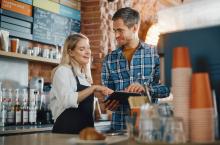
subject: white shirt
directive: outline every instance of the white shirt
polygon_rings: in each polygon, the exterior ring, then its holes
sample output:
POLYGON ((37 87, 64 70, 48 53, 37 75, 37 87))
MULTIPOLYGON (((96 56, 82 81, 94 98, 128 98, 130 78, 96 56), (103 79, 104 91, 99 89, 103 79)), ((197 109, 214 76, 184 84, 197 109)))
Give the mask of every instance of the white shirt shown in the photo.
MULTIPOLYGON (((52 82, 52 87, 50 97, 50 106, 49 104, 53 116, 54 122, 57 118, 65 109, 70 108, 77 108, 78 106, 77 99, 78 101, 77 83, 76 79, 74 75, 70 66, 59 66, 55 72, 52 82)), ((77 76, 81 85, 90 86, 92 85, 86 80, 85 75, 86 74, 79 74, 81 75, 77 76)))

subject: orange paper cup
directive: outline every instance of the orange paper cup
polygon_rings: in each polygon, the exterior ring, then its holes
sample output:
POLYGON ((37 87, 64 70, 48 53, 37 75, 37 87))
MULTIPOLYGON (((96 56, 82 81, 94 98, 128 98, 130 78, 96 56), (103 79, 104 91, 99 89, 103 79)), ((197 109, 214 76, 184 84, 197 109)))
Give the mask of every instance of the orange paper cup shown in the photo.
POLYGON ((176 47, 175 49, 174 47, 173 54, 173 59, 172 68, 190 68, 191 66, 189 51, 187 47, 176 47))
POLYGON ((19 39, 11 39, 11 52, 17 52, 17 51, 19 44, 19 39))
POLYGON ((211 108, 213 107, 213 103, 211 89, 208 73, 194 73, 192 76, 192 82, 191 99, 191 108, 211 108))
POLYGON ((136 119, 135 128, 138 128, 139 127, 140 113, 140 108, 139 107, 137 108, 131 108, 131 116, 135 116, 135 114, 137 118, 136 119))

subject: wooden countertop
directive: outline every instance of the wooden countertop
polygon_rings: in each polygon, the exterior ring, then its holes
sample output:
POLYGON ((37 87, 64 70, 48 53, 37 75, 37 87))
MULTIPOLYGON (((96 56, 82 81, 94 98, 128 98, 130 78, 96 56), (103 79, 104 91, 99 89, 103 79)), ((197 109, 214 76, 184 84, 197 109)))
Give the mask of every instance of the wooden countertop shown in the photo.
MULTIPOLYGON (((0 137, 0 145, 73 145, 77 143, 78 137, 77 135, 65 134, 46 133, 37 133, 33 134, 28 134, 18 135, 6 136, 0 137)), ((126 136, 108 136, 106 140, 107 142, 107 144, 113 144, 119 142, 126 141, 128 137, 126 136)), ((96 143, 95 143, 93 144, 98 144, 96 143)), ((88 144, 87 142, 86 144, 88 144)), ((91 144, 90 142, 89 144, 91 144)))
MULTIPOLYGON (((53 124, 47 124, 43 125, 28 125, 14 126, 10 126, 0 127, 0 136, 3 135, 7 135, 18 134, 27 133, 44 132, 50 132, 52 130, 53 124)), ((109 130, 110 130, 111 125, 111 121, 97 121, 99 122, 95 122, 94 127, 95 125, 96 130, 100 132, 105 132, 109 130)))
MULTIPOLYGON (((26 134, 20 135, 6 136, 0 137, 0 145, 77 145, 78 136, 77 135, 65 134, 44 133, 36 133, 34 134, 26 134)), ((130 140, 129 141, 127 136, 107 136, 106 143, 94 143, 92 144, 101 145, 107 144, 120 145, 142 145, 134 142, 135 141, 130 140)), ((213 143, 191 143, 181 144, 184 145, 219 145, 220 143, 219 141, 217 141, 213 143)), ((93 142, 88 142, 84 144, 86 144, 91 145, 92 143, 93 142)), ((159 143, 157 144, 147 144, 150 145, 160 145, 159 143)), ((80 144, 83 144, 81 141, 80 144)), ((167 144, 162 144, 165 145, 169 145, 167 144)))

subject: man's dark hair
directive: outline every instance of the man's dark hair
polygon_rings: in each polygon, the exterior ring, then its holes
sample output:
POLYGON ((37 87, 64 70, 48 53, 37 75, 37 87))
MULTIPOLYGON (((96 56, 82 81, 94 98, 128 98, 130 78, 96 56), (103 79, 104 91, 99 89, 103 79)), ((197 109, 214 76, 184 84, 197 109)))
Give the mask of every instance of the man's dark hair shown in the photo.
POLYGON ((124 21, 125 25, 129 27, 129 28, 135 25, 136 24, 138 24, 140 19, 140 15, 139 12, 129 7, 124 7, 126 8, 122 8, 116 11, 117 12, 113 15, 112 20, 115 21, 119 19, 122 19, 124 21))

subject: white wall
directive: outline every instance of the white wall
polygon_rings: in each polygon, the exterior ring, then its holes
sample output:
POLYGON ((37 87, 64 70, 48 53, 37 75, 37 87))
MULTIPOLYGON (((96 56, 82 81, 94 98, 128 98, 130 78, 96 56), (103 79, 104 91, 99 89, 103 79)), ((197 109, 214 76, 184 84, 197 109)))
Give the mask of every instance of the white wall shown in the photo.
POLYGON ((28 62, 24 60, 15 59, 15 58, 0 57, 0 81, 4 82, 3 83, 3 87, 10 88, 16 88, 27 87, 28 85, 28 62))
POLYGON ((215 26, 220 25, 220 0, 196 0, 196 1, 189 3, 185 3, 179 6, 174 7, 170 8, 164 9, 158 12, 158 22, 161 34, 166 33, 178 31, 194 29, 199 28, 215 26))

